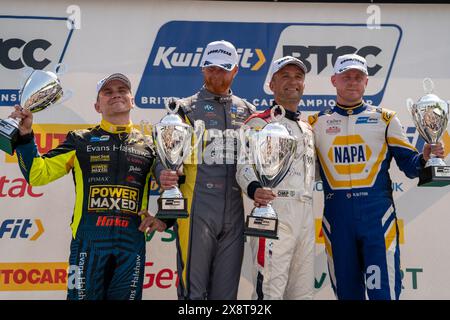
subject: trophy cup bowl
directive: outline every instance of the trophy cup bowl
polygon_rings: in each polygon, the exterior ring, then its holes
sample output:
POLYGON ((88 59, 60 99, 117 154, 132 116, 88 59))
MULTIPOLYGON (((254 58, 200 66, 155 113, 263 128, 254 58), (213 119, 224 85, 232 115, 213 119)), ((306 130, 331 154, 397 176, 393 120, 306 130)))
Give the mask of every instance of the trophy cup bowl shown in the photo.
MULTIPOLYGON (((274 112, 277 107, 272 108, 272 122, 268 123, 259 131, 251 130, 248 138, 250 155, 252 163, 252 167, 258 180, 263 188, 268 189, 276 188, 288 172, 294 160, 298 145, 297 138, 291 135, 285 126, 277 121, 284 116, 285 111, 281 106, 277 106, 281 109, 281 115, 277 117, 274 116, 274 112)), ((278 221, 277 214, 269 202, 268 206, 260 207, 255 207, 247 218, 244 234, 250 236, 256 236, 277 239, 278 221)))
MULTIPOLYGON (((432 80, 431 79, 424 79, 424 87, 426 95, 422 97, 415 103, 407 106, 411 115, 416 128, 421 136, 428 144, 433 145, 438 143, 447 129, 449 112, 449 106, 447 102, 441 99, 436 95, 432 93, 433 85, 432 80)), ((436 157, 432 154, 430 159, 427 162, 419 177, 419 186, 444 186, 450 183, 450 167, 446 165, 443 159, 436 157)))
MULTIPOLYGON (((198 142, 203 133, 204 125, 203 121, 197 120, 194 128, 184 122, 182 118, 177 113, 179 106, 178 104, 172 110, 169 103, 165 106, 169 113, 162 118, 160 122, 154 125, 152 133, 158 156, 165 169, 174 171, 178 171, 184 161, 191 153, 193 149, 192 144, 192 138, 195 132, 201 132, 197 138, 198 142)), ((175 186, 163 192, 158 200, 158 211, 155 217, 162 218, 184 218, 188 217, 187 206, 187 199, 183 197, 179 187, 175 186)))
MULTIPOLYGON (((26 109, 33 113, 38 112, 60 101, 63 96, 63 91, 59 80, 56 74, 49 71, 33 70, 20 91, 20 106, 24 109, 26 109)), ((19 121, 15 119, 9 118, 8 119, 0 120, 0 148, 11 155, 14 153, 15 145, 19 136, 19 121)))

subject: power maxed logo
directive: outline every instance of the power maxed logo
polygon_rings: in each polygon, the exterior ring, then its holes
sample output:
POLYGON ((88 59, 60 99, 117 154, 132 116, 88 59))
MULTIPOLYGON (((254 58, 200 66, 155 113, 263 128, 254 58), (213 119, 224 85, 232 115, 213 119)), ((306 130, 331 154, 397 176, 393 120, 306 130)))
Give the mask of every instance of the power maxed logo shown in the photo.
POLYGON ((89 204, 88 211, 105 211, 114 210, 123 211, 134 214, 138 214, 139 189, 127 186, 105 185, 99 185, 97 186, 91 186, 89 194, 89 204))
POLYGON ((357 53, 367 59, 370 79, 365 98, 370 103, 378 105, 383 97, 401 38, 402 32, 398 25, 381 25, 381 29, 375 31, 367 28, 366 24, 342 24, 300 23, 296 24, 276 23, 205 22, 172 21, 163 25, 160 29, 154 43, 136 94, 137 105, 142 108, 162 108, 169 97, 186 97, 196 93, 203 83, 200 65, 206 44, 215 40, 224 39, 233 43, 237 49, 239 57, 239 73, 233 84, 233 92, 261 109, 270 105, 273 98, 267 87, 271 61, 286 55, 292 55, 302 60, 308 68, 308 90, 300 104, 301 109, 307 111, 318 111, 334 106, 335 91, 328 81, 333 72, 333 65, 340 54, 357 53))
POLYGON ((0 70, 2 74, 2 80, 0 90, 0 106, 10 106, 19 102, 19 87, 23 84, 20 75, 20 71, 27 67, 40 70, 44 69, 51 70, 56 64, 61 63, 73 32, 73 28, 69 30, 66 23, 70 20, 66 17, 48 17, 18 16, 0 15, 0 30, 2 30, 0 37, 0 70))

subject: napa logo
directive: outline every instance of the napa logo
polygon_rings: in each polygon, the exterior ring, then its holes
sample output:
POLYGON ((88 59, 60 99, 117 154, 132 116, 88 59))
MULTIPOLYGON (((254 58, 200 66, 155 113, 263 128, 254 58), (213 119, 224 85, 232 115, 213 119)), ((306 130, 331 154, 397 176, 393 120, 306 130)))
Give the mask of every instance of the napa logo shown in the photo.
POLYGON ((273 96, 268 85, 270 81, 270 66, 273 61, 287 55, 296 57, 303 61, 307 69, 308 91, 302 98, 299 106, 301 111, 322 111, 335 105, 335 90, 329 83, 337 57, 344 54, 355 53, 364 57, 368 62, 369 79, 375 77, 383 81, 369 81, 364 100, 377 106, 381 103, 395 60, 402 35, 401 27, 393 24, 382 24, 376 33, 367 28, 366 22, 359 24, 337 23, 256 23, 234 22, 184 21, 170 21, 161 26, 154 41, 135 96, 137 107, 162 109, 170 98, 188 97, 196 93, 203 85, 203 77, 200 65, 207 43, 218 40, 227 40, 235 45, 239 58, 239 71, 232 85, 233 93, 251 103, 261 110, 271 105, 273 96))
POLYGON ((367 161, 371 157, 372 152, 368 145, 365 142, 360 135, 355 135, 351 136, 342 136, 336 137, 328 153, 329 160, 333 163, 337 173, 339 174, 343 174, 352 173, 357 174, 363 172, 367 161))

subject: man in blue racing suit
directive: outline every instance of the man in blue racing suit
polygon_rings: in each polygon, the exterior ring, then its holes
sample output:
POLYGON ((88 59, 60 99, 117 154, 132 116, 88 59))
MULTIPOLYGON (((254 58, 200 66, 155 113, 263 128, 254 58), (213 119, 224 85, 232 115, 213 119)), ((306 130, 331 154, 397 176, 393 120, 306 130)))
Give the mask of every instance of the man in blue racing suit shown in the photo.
MULTIPOLYGON (((399 168, 410 178, 418 177, 421 169, 430 156, 431 146, 426 143, 422 155, 409 143, 395 112, 384 108, 369 105, 362 100, 363 95, 368 82, 367 60, 355 54, 339 56, 335 64, 331 81, 337 92, 336 107, 311 116, 309 121, 313 128, 323 184, 325 204, 322 227, 328 259, 328 268, 333 289, 338 299, 365 299, 367 293, 368 299, 399 299, 401 288, 400 258, 397 220, 389 172, 390 162, 393 157, 399 168)), ((443 157, 442 144, 432 149, 434 154, 443 157)))

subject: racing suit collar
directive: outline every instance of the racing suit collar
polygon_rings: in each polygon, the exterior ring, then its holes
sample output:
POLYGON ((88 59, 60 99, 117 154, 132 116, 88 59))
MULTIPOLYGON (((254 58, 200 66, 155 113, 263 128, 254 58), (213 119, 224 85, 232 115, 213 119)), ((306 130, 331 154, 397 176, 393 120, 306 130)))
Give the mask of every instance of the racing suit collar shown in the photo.
POLYGON ((210 92, 205 86, 203 86, 200 91, 199 97, 206 100, 215 100, 219 102, 220 103, 225 103, 232 99, 231 98, 231 97, 233 94, 231 88, 228 93, 229 94, 223 95, 221 95, 210 92))
POLYGON ((110 133, 116 134, 126 132, 126 133, 130 133, 133 125, 131 121, 127 124, 117 125, 111 123, 103 119, 102 120, 100 125, 102 129, 110 133))
POLYGON ((362 101, 357 104, 352 106, 347 106, 341 105, 336 102, 336 106, 333 108, 335 112, 336 112, 341 115, 346 116, 357 114, 358 114, 364 111, 367 107, 367 105, 362 101))
MULTIPOLYGON (((301 115, 300 111, 293 112, 287 109, 283 109, 285 110, 285 117, 290 120, 295 121, 301 120, 300 119, 300 115, 301 115)), ((274 106, 279 105, 276 101, 273 101, 271 106, 271 110, 274 106)))

